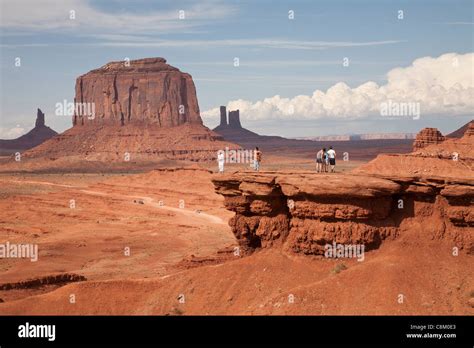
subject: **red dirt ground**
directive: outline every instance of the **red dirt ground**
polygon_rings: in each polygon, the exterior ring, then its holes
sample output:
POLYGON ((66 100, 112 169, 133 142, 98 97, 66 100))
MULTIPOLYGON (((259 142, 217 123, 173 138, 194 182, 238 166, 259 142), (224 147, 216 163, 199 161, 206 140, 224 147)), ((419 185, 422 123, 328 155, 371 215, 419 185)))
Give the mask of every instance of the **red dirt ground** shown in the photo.
POLYGON ((205 170, 188 168, 176 170, 158 170, 143 174, 113 175, 84 174, 58 175, 1 175, 1 243, 38 243, 40 251, 39 261, 4 259, 0 265, 1 284, 5 284, 66 273, 84 276, 88 281, 37 286, 24 289, 0 290, 0 314, 202 314, 345 314, 474 314, 471 304, 474 294, 472 256, 465 253, 453 257, 451 243, 427 238, 426 226, 418 226, 409 234, 383 244, 380 249, 365 253, 365 262, 333 260, 285 253, 278 249, 263 250, 246 257, 234 255, 235 240, 226 221, 234 214, 223 208, 223 198, 215 193, 211 181, 212 174, 205 170), (131 256, 124 256, 124 247, 131 247, 131 256), (70 199, 75 199, 76 209, 69 208, 70 199), (75 294, 76 303, 69 303, 70 294, 75 294), (348 268, 338 272, 341 262, 348 268), (185 204, 184 208, 178 208, 181 198, 185 204), (404 299, 403 303, 398 302, 400 294, 404 299))

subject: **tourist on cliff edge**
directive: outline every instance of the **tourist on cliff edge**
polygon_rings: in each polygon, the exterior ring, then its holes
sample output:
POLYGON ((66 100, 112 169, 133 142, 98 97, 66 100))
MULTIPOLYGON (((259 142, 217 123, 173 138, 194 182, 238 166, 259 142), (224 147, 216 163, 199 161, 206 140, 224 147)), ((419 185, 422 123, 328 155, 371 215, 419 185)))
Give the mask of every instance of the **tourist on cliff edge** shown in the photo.
POLYGON ((322 161, 322 172, 327 172, 328 170, 328 165, 329 165, 328 161, 328 157, 326 148, 323 148, 322 161))
POLYGON ((335 168, 336 160, 335 161, 336 154, 335 149, 334 151, 331 145, 328 151, 327 150, 327 154, 329 161, 329 163, 331 168, 331 172, 333 173, 335 172, 335 168))
POLYGON ((225 158, 224 153, 223 151, 219 151, 217 157, 218 165, 218 169, 219 173, 223 173, 224 171, 224 166, 225 158))
POLYGON ((259 171, 260 167, 260 163, 262 158, 262 152, 258 149, 260 148, 256 147, 254 153, 254 169, 255 171, 259 171))
POLYGON ((322 172, 323 161, 323 157, 325 152, 325 149, 321 149, 317 152, 316 159, 316 170, 318 173, 322 172))

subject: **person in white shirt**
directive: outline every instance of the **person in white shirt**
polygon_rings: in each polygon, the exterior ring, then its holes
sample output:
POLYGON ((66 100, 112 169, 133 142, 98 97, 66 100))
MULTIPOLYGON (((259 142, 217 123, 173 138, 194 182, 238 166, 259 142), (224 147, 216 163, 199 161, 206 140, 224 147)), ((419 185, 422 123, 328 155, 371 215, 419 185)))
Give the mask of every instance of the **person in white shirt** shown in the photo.
POLYGON ((331 168, 331 172, 335 172, 335 166, 336 162, 335 160, 336 156, 336 152, 333 149, 331 145, 327 153, 329 159, 329 163, 331 168))
POLYGON ((218 163, 218 169, 219 173, 223 173, 224 171, 224 164, 225 160, 224 151, 218 151, 217 159, 218 163))

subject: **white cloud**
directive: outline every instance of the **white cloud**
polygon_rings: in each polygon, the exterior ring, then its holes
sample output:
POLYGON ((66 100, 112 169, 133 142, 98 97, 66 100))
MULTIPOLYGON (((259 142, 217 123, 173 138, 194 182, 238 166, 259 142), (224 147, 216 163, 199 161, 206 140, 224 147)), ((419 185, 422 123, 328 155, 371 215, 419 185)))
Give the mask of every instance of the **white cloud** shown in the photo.
MULTIPOLYGON (((285 98, 277 95, 255 102, 240 99, 231 101, 226 105, 229 110, 239 109, 242 118, 250 120, 279 119, 314 119, 325 118, 354 119, 380 115, 380 105, 390 100, 399 103, 420 103, 421 115, 434 115, 438 114, 463 115, 474 112, 474 53, 463 54, 449 53, 436 58, 426 57, 417 59, 408 67, 391 69, 387 74, 387 84, 379 86, 376 82, 369 81, 355 88, 351 88, 343 82, 339 82, 325 91, 315 90, 312 95, 299 95, 293 98, 285 98)), ((219 107, 202 112, 202 117, 209 119, 219 117, 219 107)))
MULTIPOLYGON (((209 24, 209 20, 225 19, 238 12, 236 5, 230 5, 223 0, 201 0, 187 7, 140 13, 102 11, 92 6, 85 0, 1 0, 0 27, 8 29, 1 36, 22 35, 26 33, 59 32, 73 33, 78 37, 95 39, 93 41, 81 42, 76 44, 85 45, 115 47, 146 47, 150 48, 173 47, 197 48, 220 47, 248 47, 297 50, 319 50, 331 48, 364 47, 396 44, 404 41, 396 40, 368 41, 357 42, 353 41, 322 41, 290 40, 282 38, 223 39, 219 40, 194 40, 158 39, 155 34, 178 33, 193 33, 200 32, 198 27, 204 24, 209 24), (180 10, 185 11, 185 19, 180 20, 178 16, 180 10), (70 11, 74 11, 74 19, 70 19, 70 11)), ((0 47, 26 47, 47 46, 52 44, 36 43, 2 43, 0 47)), ((58 45, 69 45, 75 42, 66 42, 58 45)))
POLYGON ((182 8, 185 12, 185 19, 181 20, 177 17, 179 9, 160 11, 152 11, 141 14, 136 13, 108 12, 101 11, 91 6, 86 0, 2 0, 1 7, 1 17, 0 26, 6 28, 40 31, 63 29, 80 29, 82 34, 99 30, 106 30, 112 33, 123 32, 127 33, 157 31, 174 31, 188 28, 198 25, 200 21, 225 17, 235 12, 234 7, 227 5, 220 1, 214 0, 200 1, 199 4, 194 4, 188 8, 182 8), (75 19, 70 19, 70 11, 74 11, 75 19))
POLYGON ((25 129, 21 127, 17 126, 16 126, 12 128, 4 128, 0 127, 0 139, 13 139, 17 138, 25 133, 25 129))
POLYGON ((217 40, 159 40, 155 39, 150 41, 142 40, 139 42, 134 41, 116 42, 101 42, 96 45, 128 47, 191 47, 206 48, 211 47, 238 46, 264 48, 300 50, 321 50, 330 48, 353 47, 363 47, 384 45, 400 43, 404 41, 396 40, 373 41, 361 42, 318 41, 305 41, 267 38, 261 39, 239 39, 217 40))

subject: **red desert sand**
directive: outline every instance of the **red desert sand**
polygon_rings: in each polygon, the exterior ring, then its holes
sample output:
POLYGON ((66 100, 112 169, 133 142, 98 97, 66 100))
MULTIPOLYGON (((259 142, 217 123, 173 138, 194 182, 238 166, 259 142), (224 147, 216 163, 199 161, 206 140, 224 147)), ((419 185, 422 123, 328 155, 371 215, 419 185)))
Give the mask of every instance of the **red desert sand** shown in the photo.
POLYGON ((1 175, 1 243, 33 242, 39 245, 39 261, 4 259, 1 264, 0 314, 155 314, 159 315, 224 314, 287 314, 291 315, 404 314, 474 314, 473 256, 474 136, 467 130, 464 137, 426 146, 411 154, 384 155, 345 174, 317 174, 302 170, 254 173, 241 170, 221 175, 196 166, 155 170, 140 174, 73 174, 67 175, 43 174, 1 175), (353 258, 340 259, 324 257, 324 245, 332 243, 357 243, 365 246, 363 261, 353 258))

